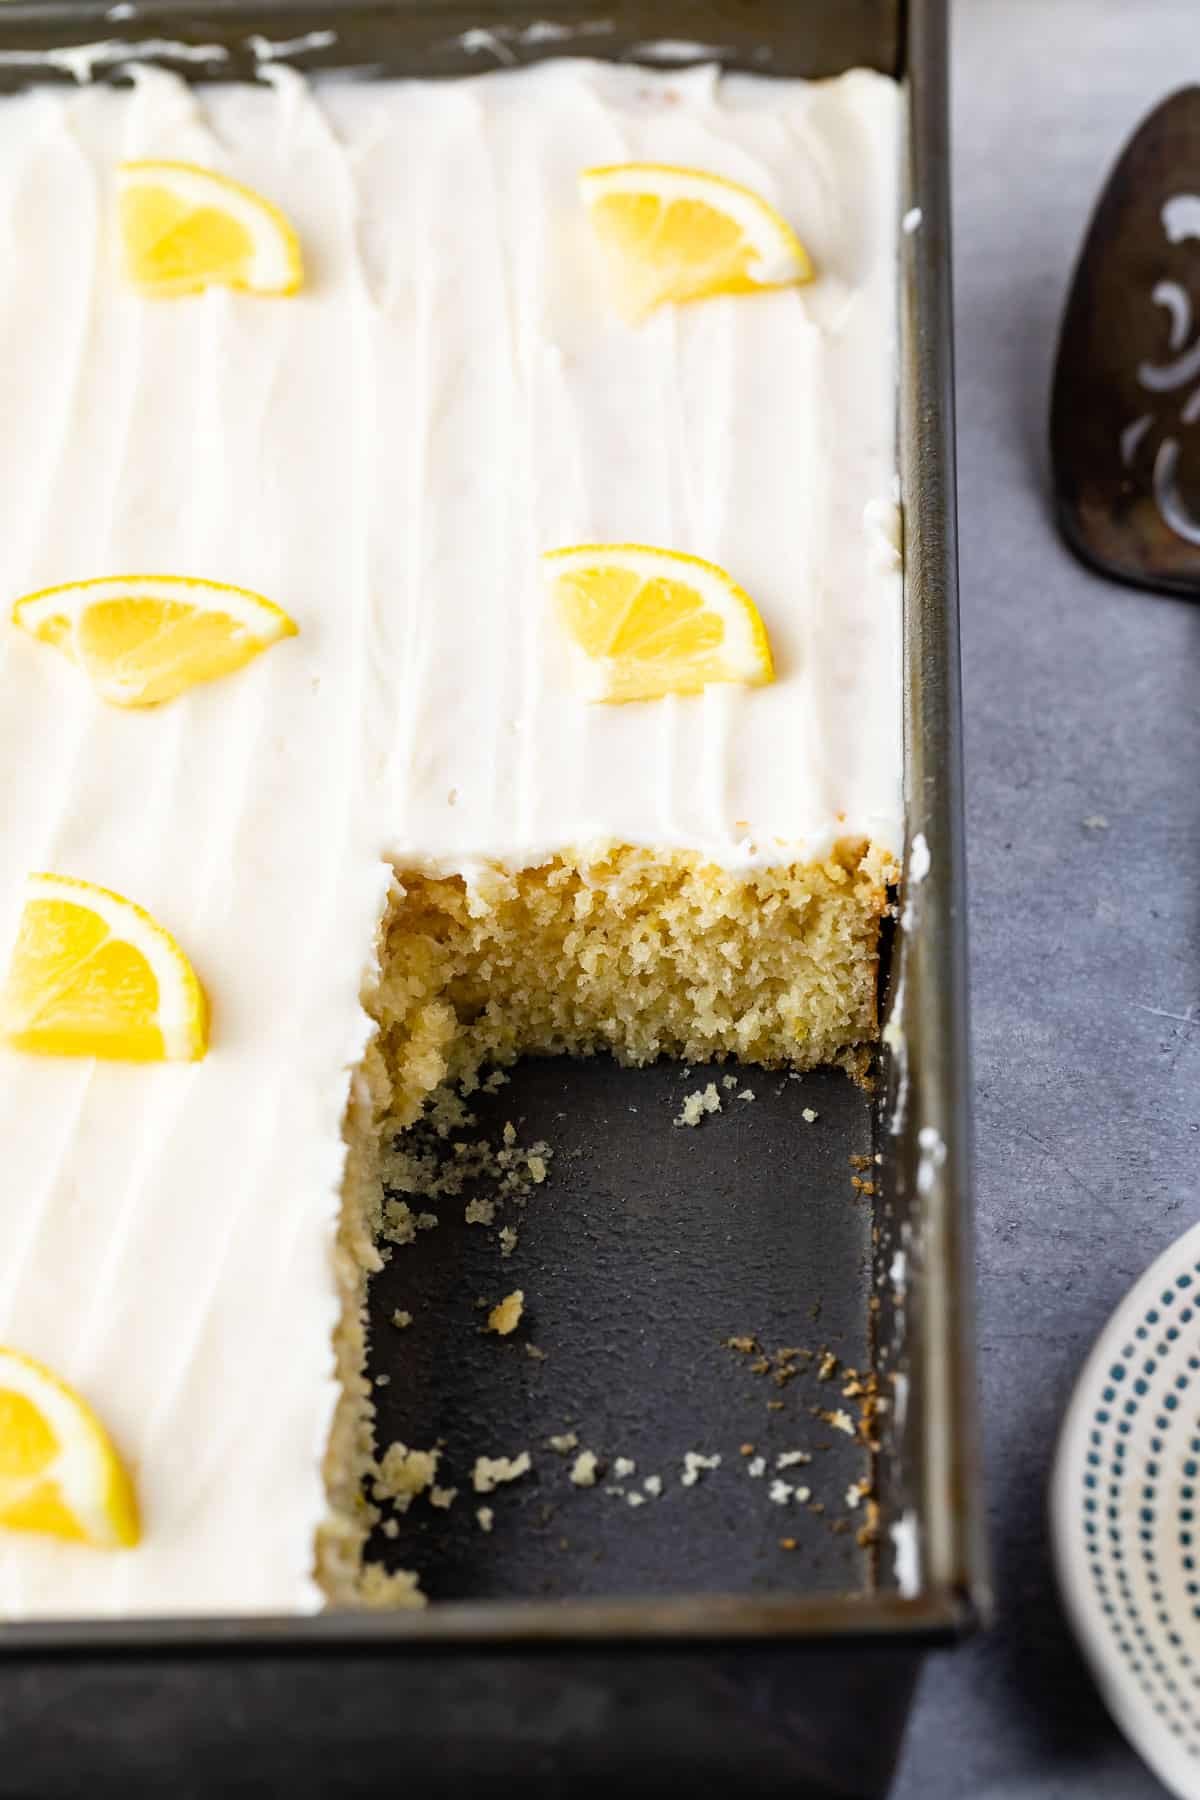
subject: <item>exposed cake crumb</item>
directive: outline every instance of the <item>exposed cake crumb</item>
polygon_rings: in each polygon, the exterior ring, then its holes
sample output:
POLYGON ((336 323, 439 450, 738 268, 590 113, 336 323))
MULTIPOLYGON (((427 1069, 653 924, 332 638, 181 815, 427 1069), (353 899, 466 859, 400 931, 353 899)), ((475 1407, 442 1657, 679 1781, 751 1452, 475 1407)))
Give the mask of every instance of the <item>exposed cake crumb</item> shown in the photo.
POLYGON ((784 1505, 793 1500, 802 1505, 811 1500, 812 1494, 811 1488, 807 1486, 794 1486, 778 1478, 773 1478, 768 1493, 769 1500, 778 1505, 784 1505))
POLYGON ((822 1381, 828 1381, 836 1374, 838 1367, 838 1358, 830 1351, 826 1350, 823 1354, 817 1373, 817 1380, 822 1381))
POLYGON ((406 1215, 404 1196, 431 1199, 461 1195, 474 1184, 486 1184, 489 1192, 468 1194, 467 1223, 490 1223, 497 1208, 509 1201, 523 1207, 533 1187, 545 1181, 551 1152, 548 1144, 539 1141, 527 1150, 519 1145, 511 1121, 501 1147, 462 1134, 476 1124, 462 1097, 480 1083, 468 1069, 455 1086, 445 1083, 426 1098, 418 1119, 394 1134, 381 1159, 381 1176, 389 1197, 385 1202, 385 1236, 398 1232, 400 1242, 412 1242, 411 1232, 437 1220, 434 1214, 406 1215))
POLYGON ((541 1362, 546 1360, 548 1353, 544 1350, 530 1342, 526 1342, 524 1346, 525 1354, 532 1360, 541 1362))
POLYGON ((815 1110, 806 1107, 802 1111, 802 1117, 805 1122, 810 1124, 816 1122, 819 1116, 815 1110))
POLYGON ((878 1502, 873 1498, 867 1498, 865 1505, 866 1520, 855 1534, 855 1541, 861 1549, 868 1549, 879 1541, 880 1511, 878 1502))
POLYGON ((390 1517, 383 1520, 381 1527, 383 1533, 387 1538, 395 1540, 399 1535, 400 1531, 399 1522, 394 1517, 390 1517))
POLYGON ((414 1213, 406 1201, 392 1197, 385 1201, 383 1212, 382 1236, 396 1246, 403 1246, 415 1241, 418 1231, 435 1228, 438 1223, 437 1216, 429 1212, 414 1213))
POLYGON ((775 1465, 778 1470, 783 1470, 791 1467, 810 1464, 812 1460, 811 1453, 798 1449, 781 1453, 777 1456, 775 1465))
POLYGON ((754 1092, 749 1088, 743 1088, 736 1096, 739 1101, 746 1102, 753 1102, 756 1097, 754 1092))
POLYGON ((547 1447, 560 1455, 565 1455, 577 1448, 579 1440, 574 1430, 563 1434, 553 1435, 547 1439, 547 1447))
POLYGON ((511 1256, 517 1245, 518 1239, 518 1233, 516 1229, 510 1226, 505 1226, 498 1232, 498 1239, 502 1258, 506 1259, 511 1256))
POLYGON ((643 1482, 644 1490, 652 1497, 659 1498, 663 1489, 663 1483, 661 1475, 653 1474, 646 1477, 643 1482))
POLYGON ((672 1122, 677 1126, 696 1127, 706 1114, 714 1113, 721 1110, 720 1097, 715 1083, 710 1081, 704 1089, 696 1091, 684 1098, 681 1111, 672 1122))
POLYGON ((420 1609, 427 1604, 419 1589, 417 1576, 412 1571, 400 1570, 389 1572, 379 1563, 368 1563, 363 1568, 357 1586, 358 1602, 370 1610, 420 1609))
POLYGON ((626 1490, 622 1485, 616 1484, 605 1486, 604 1491, 606 1495, 618 1498, 624 1498, 626 1494, 626 1490))
POLYGON ((632 1459, 626 1457, 618 1456, 615 1460, 613 1466, 614 1475, 619 1479, 624 1479, 636 1472, 636 1462, 632 1459))
POLYGON ((387 1373, 381 1373, 374 1378, 374 1386, 377 1388, 384 1388, 391 1384, 391 1376, 387 1373))
POLYGON ((494 1516, 494 1509, 488 1506, 483 1506, 476 1509, 476 1516, 479 1527, 485 1533, 489 1533, 493 1530, 494 1516))
POLYGON ((754 1455, 755 1447, 753 1443, 746 1442, 739 1446, 739 1454, 745 1457, 750 1457, 754 1455))
POLYGON ((756 1337, 744 1335, 731 1337, 725 1341, 726 1347, 740 1354, 749 1355, 754 1354, 758 1351, 759 1347, 756 1337))
POLYGON ((406 1512, 414 1498, 433 1485, 441 1452, 436 1448, 424 1451, 411 1448, 396 1440, 389 1446, 380 1462, 372 1488, 373 1499, 380 1502, 391 1500, 402 1514, 406 1512))
POLYGON ((442 1510, 448 1510, 457 1496, 458 1488, 444 1488, 434 1485, 430 1490, 429 1496, 431 1505, 442 1510))
POLYGON ((685 1453, 683 1471, 680 1478, 682 1485, 690 1487, 696 1485, 702 1472, 718 1469, 722 1460, 720 1454, 706 1456, 700 1453, 690 1451, 685 1453))
POLYGON ((847 1506, 852 1510, 856 1510, 869 1495, 871 1490, 871 1482, 865 1478, 849 1485, 845 1497, 847 1506))
POLYGON ((639 1507, 645 1504, 646 1500, 643 1494, 635 1492, 631 1492, 626 1495, 627 1504, 631 1507, 639 1507))
POLYGON ((569 1477, 570 1481, 578 1487, 591 1487, 596 1484, 599 1468, 599 1458, 592 1450, 584 1450, 576 1458, 572 1466, 569 1477))
POLYGON ((408 1329, 413 1324, 413 1315, 406 1310, 398 1309, 392 1313, 390 1323, 398 1330, 408 1329))
POLYGON ((747 1465, 747 1472, 749 1476, 756 1479, 761 1477, 765 1474, 767 1465, 765 1457, 757 1454, 747 1465))
POLYGON ((821 1410, 817 1413, 824 1421, 832 1427, 852 1437, 856 1435, 856 1430, 853 1420, 843 1408, 829 1411, 821 1410))
POLYGON ((509 1335, 517 1328, 522 1316, 524 1305, 524 1291, 519 1289, 509 1294, 488 1313, 487 1329, 503 1336, 509 1335))
POLYGON ((529 1471, 532 1465, 528 1451, 522 1451, 514 1458, 501 1457, 493 1458, 482 1455, 476 1458, 472 1477, 474 1489, 477 1493, 490 1493, 500 1484, 514 1481, 529 1471))

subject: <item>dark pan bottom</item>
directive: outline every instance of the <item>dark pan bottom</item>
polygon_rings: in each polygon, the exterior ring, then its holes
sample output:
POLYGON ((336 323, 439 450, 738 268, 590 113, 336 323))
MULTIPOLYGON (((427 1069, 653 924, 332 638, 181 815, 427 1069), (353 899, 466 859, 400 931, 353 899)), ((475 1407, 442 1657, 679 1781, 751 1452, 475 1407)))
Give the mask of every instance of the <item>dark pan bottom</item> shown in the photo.
POLYGON ((794 1078, 777 1071, 670 1065, 628 1071, 602 1056, 588 1062, 530 1058, 498 1092, 471 1098, 477 1126, 458 1135, 500 1146, 509 1120, 525 1147, 542 1138, 551 1146, 548 1176, 522 1206, 508 1202, 489 1227, 463 1222, 467 1200, 496 1194, 488 1181, 431 1205, 440 1222, 399 1249, 372 1285, 372 1372, 388 1379, 376 1392, 379 1445, 444 1446, 437 1481, 459 1491, 448 1511, 417 1498, 390 1538, 377 1531, 370 1553, 393 1567, 415 1567, 433 1599, 862 1589, 869 1571, 858 1537, 867 1513, 846 1495, 869 1472, 844 1371, 868 1369, 872 1203, 852 1182, 870 1177, 871 1101, 837 1069, 794 1078), (528 1449, 533 1471, 482 1496, 471 1489, 477 1455, 514 1457, 528 1449), (574 1454, 548 1450, 547 1438, 571 1433, 603 1457, 607 1473, 587 1491, 569 1481, 574 1454), (487 1307, 517 1288, 526 1296, 520 1326, 505 1339, 486 1329, 487 1307), (722 1106, 694 1128, 673 1124, 684 1098, 715 1082, 722 1106), (721 1466, 682 1483, 686 1452, 721 1456, 721 1466), (516 1228, 516 1250, 502 1258, 497 1231, 516 1228), (798 1449, 813 1461, 777 1468, 779 1456, 798 1449), (493 1509, 492 1531, 480 1529, 477 1507, 493 1509), (413 1316, 407 1330, 390 1323, 398 1308, 413 1316), (756 1350, 729 1348, 730 1338, 754 1338, 756 1350), (774 1480, 801 1493, 769 1498, 774 1480), (752 1456, 766 1459, 765 1473, 750 1477, 752 1456), (622 1475, 616 1458, 632 1459, 637 1469, 622 1475), (643 1484, 661 1476, 661 1497, 643 1484))

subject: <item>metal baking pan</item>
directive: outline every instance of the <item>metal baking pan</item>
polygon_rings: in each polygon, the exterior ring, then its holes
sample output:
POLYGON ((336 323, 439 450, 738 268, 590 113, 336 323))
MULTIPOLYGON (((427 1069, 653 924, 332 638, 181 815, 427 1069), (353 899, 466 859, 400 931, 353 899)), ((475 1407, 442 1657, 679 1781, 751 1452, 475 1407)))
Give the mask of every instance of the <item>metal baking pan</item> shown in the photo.
MULTIPOLYGON (((866 1533, 817 1514, 796 1525, 796 1554, 778 1555, 779 1520, 727 1504, 717 1483, 694 1489, 688 1508, 558 1510, 531 1484, 490 1537, 447 1519, 375 1550, 421 1569, 439 1604, 422 1613, 259 1619, 31 1623, 0 1626, 0 1796, 75 1794, 83 1771, 136 1793, 364 1792, 387 1766, 431 1794, 458 1794, 475 1778, 547 1793, 686 1780, 695 1792, 865 1796, 885 1791, 921 1654, 966 1632, 988 1609, 975 1407, 947 158, 945 0, 488 0, 212 0, 209 5, 18 0, 0 9, 0 92, 36 81, 125 78, 130 59, 154 60, 195 80, 256 77, 266 52, 302 68, 416 75, 457 75, 566 53, 818 77, 861 64, 903 76, 907 90, 899 407, 906 574, 904 652, 907 830, 918 856, 885 957, 887 1027, 871 1095, 828 1069, 792 1081, 746 1070, 758 1103, 709 1133, 676 1133, 666 1156, 661 1125, 686 1089, 682 1070, 531 1060, 496 1104, 556 1144, 557 1191, 523 1233, 511 1284, 536 1282, 545 1362, 477 1354, 462 1319, 495 1269, 472 1266, 482 1235, 439 1230, 406 1255, 403 1304, 428 1300, 446 1337, 377 1331, 381 1440, 477 1442, 480 1420, 501 1421, 506 1442, 530 1443, 576 1419, 650 1468, 660 1447, 815 1426, 814 1409, 846 1405, 817 1382, 818 1356, 779 1391, 785 1414, 724 1338, 829 1348, 884 1399, 857 1442, 827 1430, 818 1485, 830 1495, 868 1474, 879 1513, 866 1533), (851 1157, 871 1174, 874 1193, 851 1186, 851 1157)), ((401 1301, 390 1269, 374 1285, 380 1321, 401 1301)))

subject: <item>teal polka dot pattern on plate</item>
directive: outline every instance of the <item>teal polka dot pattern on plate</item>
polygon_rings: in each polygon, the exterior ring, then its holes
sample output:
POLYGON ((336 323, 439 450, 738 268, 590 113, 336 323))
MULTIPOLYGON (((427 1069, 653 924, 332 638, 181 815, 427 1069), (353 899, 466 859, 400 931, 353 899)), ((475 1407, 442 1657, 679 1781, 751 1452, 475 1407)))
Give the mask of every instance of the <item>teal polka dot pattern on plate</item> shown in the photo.
POLYGON ((1052 1519, 1057 1570, 1070 1618, 1110 1709, 1126 1734, 1174 1794, 1200 1800, 1200 1226, 1179 1240, 1134 1287, 1107 1326, 1083 1372, 1062 1429, 1052 1488, 1052 1519))

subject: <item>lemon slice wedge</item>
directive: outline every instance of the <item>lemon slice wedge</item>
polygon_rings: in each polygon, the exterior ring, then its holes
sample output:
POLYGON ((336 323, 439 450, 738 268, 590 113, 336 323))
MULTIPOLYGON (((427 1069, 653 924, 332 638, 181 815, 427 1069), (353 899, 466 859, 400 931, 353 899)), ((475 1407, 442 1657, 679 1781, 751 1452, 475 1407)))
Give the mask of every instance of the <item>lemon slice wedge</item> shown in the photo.
POLYGON ((205 1054, 207 1016, 203 994, 190 964, 172 937, 146 911, 107 889, 68 877, 40 873, 29 875, 16 943, 0 999, 0 1034, 13 1048, 42 1054, 86 1056, 132 1061, 197 1060, 205 1054))
POLYGON ((105 1430, 85 1402, 47 1368, 20 1352, 0 1346, 0 1528, 43 1533, 108 1549, 132 1547, 140 1538, 133 1486, 105 1430))
POLYGON ((594 228, 613 265, 620 299, 634 316, 665 302, 684 302, 715 295, 752 293, 807 282, 814 274, 810 257, 795 233, 779 213, 750 188, 704 171, 649 163, 632 163, 588 169, 581 177, 582 196, 594 228))
POLYGON ((102 698, 121 707, 142 707, 170 700, 193 686, 238 670, 271 644, 298 631, 294 621, 278 606, 251 591, 219 583, 172 576, 134 575, 83 581, 41 590, 15 602, 12 621, 39 640, 56 646, 81 666, 102 698))
POLYGON ((118 173, 119 214, 127 277, 143 293, 153 297, 172 297, 198 293, 210 286, 224 286, 264 296, 284 296, 296 293, 303 281, 302 259, 296 233, 281 210, 256 192, 212 170, 184 162, 143 160, 121 163, 118 173))
POLYGON ((552 550, 543 556, 555 606, 570 642, 575 682, 584 697, 594 701, 623 702, 697 693, 712 683, 730 682, 762 685, 775 678, 767 631, 752 600, 720 567, 698 558, 642 545, 585 545, 552 550))

